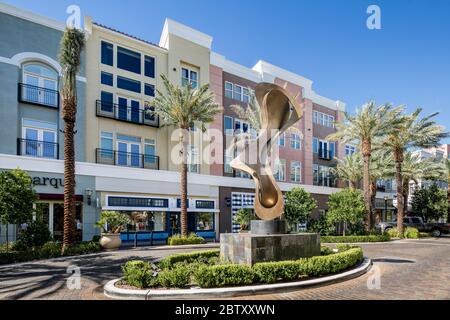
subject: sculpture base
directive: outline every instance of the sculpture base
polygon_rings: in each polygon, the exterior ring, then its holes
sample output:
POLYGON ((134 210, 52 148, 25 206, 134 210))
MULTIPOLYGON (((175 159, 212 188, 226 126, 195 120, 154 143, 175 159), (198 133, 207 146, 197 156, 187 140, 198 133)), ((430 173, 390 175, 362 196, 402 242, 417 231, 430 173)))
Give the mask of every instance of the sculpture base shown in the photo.
POLYGON ((220 256, 227 261, 238 264, 245 264, 252 265, 258 262, 280 261, 289 260, 295 260, 304 257, 308 257, 320 255, 320 235, 314 233, 261 235, 249 233, 229 233, 220 235, 220 256))
POLYGON ((252 220, 250 224, 250 233, 260 235, 286 234, 288 230, 288 225, 286 220, 283 220, 278 219, 274 220, 252 220))

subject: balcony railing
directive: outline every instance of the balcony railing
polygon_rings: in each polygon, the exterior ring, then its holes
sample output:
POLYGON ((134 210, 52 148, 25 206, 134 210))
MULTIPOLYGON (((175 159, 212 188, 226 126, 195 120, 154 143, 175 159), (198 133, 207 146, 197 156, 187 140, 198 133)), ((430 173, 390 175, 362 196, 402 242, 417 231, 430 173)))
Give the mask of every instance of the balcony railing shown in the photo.
POLYGON ((17 138, 17 145, 18 155, 29 156, 33 157, 46 158, 59 159, 59 144, 57 143, 50 142, 25 139, 17 138))
POLYGON ((28 103, 55 108, 59 108, 60 101, 59 92, 55 90, 35 86, 22 83, 18 83, 18 97, 20 102, 28 103))
POLYGON ((318 151, 318 155, 319 159, 328 160, 333 160, 334 156, 334 152, 329 151, 331 150, 326 150, 320 149, 318 151))
POLYGON ((104 149, 96 148, 96 163, 121 166, 141 168, 159 170, 159 157, 157 156, 135 153, 125 152, 113 150, 104 149))
MULTIPOLYGON (((144 110, 143 110, 138 107, 131 107, 103 101, 97 99, 96 104, 96 112, 97 116, 109 118, 127 122, 146 125, 154 127, 159 127, 159 120, 158 116, 150 114, 144 110)), ((149 110, 152 107, 145 107, 149 110)))

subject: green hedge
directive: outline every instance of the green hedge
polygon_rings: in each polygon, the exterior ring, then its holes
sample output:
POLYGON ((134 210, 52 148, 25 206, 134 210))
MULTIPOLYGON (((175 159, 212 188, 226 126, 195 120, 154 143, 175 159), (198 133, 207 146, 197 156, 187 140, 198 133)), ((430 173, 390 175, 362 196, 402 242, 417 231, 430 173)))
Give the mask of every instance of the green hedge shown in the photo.
POLYGON ((383 242, 390 241, 390 235, 388 234, 384 234, 380 235, 376 235, 354 236, 321 236, 321 242, 324 243, 355 243, 362 242, 360 243, 369 242, 383 242))
POLYGON ((404 229, 404 233, 402 234, 399 233, 397 227, 394 227, 389 229, 384 233, 387 234, 393 238, 400 238, 417 239, 421 237, 421 234, 417 228, 411 227, 407 227, 404 229))
POLYGON ((205 243, 205 239, 202 237, 192 233, 186 237, 182 237, 181 235, 175 235, 173 236, 168 238, 168 244, 171 245, 182 245, 197 244, 201 244, 205 243))
MULTIPOLYGON (((24 262, 39 259, 45 259, 52 258, 61 257, 61 248, 62 244, 58 242, 46 242, 43 246, 28 250, 22 251, 16 251, 0 252, 0 264, 8 264, 20 262, 24 262)), ((101 251, 101 247, 99 243, 96 243, 91 241, 87 241, 76 244, 68 248, 63 256, 69 256, 93 253, 101 251)))
POLYGON ((204 251, 199 251, 172 255, 165 258, 160 261, 159 264, 162 268, 172 268, 175 264, 183 262, 186 263, 202 262, 206 262, 212 258, 218 258, 221 250, 206 250, 204 251))
POLYGON ((313 276, 315 277, 338 272, 345 270, 355 265, 363 260, 363 254, 362 249, 354 247, 339 253, 322 256, 317 256, 291 261, 270 262, 258 263, 253 266, 229 264, 212 266, 202 266, 195 272, 194 277, 196 283, 201 287, 205 288, 238 285, 245 285, 255 283, 272 283, 280 281, 290 281, 313 276))

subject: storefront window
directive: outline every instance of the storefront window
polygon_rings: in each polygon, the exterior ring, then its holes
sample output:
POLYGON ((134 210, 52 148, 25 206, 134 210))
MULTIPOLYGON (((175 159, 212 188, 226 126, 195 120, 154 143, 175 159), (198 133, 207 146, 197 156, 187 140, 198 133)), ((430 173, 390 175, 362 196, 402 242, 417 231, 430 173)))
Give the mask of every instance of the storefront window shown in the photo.
POLYGON ((205 231, 214 230, 214 213, 210 212, 205 212, 203 213, 197 213, 196 216, 196 229, 199 231, 205 231))
POLYGON ((132 232, 137 231, 166 231, 166 212, 146 211, 122 211, 122 213, 128 215, 131 221, 127 226, 127 230, 132 232))

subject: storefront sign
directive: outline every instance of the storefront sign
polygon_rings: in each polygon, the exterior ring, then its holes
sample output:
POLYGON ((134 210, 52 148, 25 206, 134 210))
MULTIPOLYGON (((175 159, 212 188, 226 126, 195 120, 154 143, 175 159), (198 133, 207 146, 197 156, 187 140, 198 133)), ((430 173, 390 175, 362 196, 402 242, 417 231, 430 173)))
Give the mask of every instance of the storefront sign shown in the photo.
POLYGON ((64 186, 64 183, 62 178, 58 178, 40 177, 32 177, 32 182, 34 186, 50 186, 56 189, 57 189, 64 186))

